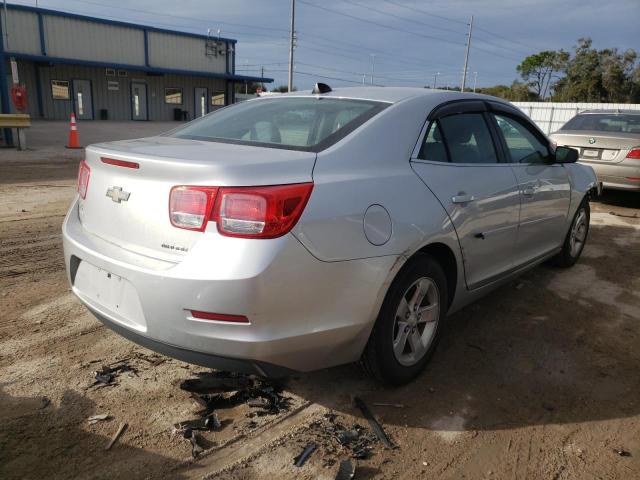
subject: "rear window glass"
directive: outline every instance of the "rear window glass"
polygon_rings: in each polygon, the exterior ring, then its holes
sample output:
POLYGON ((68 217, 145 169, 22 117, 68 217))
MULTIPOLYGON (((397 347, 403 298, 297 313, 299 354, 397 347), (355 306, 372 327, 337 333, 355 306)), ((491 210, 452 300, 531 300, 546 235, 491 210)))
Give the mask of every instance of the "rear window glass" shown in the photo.
POLYGON ((610 114, 582 114, 576 116, 567 122, 560 130, 585 130, 609 132, 636 133, 640 133, 640 115, 610 114))
POLYGON ((174 137, 217 142, 232 143, 309 151, 319 151, 335 143, 386 107, 386 103, 361 100, 307 97, 303 98, 292 98, 264 99, 241 103, 214 112, 167 134, 174 137))

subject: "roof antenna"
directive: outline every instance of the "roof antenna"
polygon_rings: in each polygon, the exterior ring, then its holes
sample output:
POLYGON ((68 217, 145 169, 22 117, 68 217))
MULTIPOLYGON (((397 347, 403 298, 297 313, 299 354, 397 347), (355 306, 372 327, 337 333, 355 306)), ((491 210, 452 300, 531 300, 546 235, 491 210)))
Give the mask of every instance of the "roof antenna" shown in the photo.
POLYGON ((332 91, 331 87, 327 84, 318 82, 319 83, 316 83, 312 91, 313 94, 321 94, 328 93, 332 91))

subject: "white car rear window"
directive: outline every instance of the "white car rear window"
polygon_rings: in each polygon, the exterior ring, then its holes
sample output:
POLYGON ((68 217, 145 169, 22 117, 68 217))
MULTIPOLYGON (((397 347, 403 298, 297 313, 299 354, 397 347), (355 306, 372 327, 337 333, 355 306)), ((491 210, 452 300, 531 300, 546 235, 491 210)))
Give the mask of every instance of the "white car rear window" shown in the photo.
POLYGON ((167 134, 174 137, 219 142, 232 143, 298 150, 318 151, 328 147, 342 138, 386 107, 387 103, 363 100, 316 97, 295 97, 291 98, 265 99, 249 101, 224 108, 190 123, 167 134))

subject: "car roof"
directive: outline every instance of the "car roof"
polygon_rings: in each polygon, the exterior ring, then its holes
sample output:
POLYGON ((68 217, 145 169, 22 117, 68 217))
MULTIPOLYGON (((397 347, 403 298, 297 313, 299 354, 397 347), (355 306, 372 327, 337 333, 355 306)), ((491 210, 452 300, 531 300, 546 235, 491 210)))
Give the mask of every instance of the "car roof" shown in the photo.
POLYGON ((615 114, 623 114, 636 115, 640 115, 640 110, 612 109, 593 109, 587 110, 580 112, 580 114, 610 114, 608 115, 615 114))
POLYGON ((319 96, 326 97, 347 98, 377 101, 392 103, 397 103, 409 99, 420 97, 427 97, 435 103, 440 103, 452 100, 465 99, 491 100, 506 103, 504 100, 486 95, 464 92, 414 87, 390 87, 364 86, 362 87, 354 87, 336 88, 329 92, 320 94, 312 93, 311 89, 283 94, 281 97, 319 96))

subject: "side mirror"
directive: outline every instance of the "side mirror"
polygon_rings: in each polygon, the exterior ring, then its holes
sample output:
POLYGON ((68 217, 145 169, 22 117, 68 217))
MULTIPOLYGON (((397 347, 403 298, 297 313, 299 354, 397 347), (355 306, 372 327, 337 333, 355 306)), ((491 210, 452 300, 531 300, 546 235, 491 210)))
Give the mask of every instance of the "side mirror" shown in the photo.
POLYGON ((556 148, 555 155, 555 163, 565 164, 566 163, 573 163, 577 162, 579 157, 576 149, 568 147, 561 146, 556 148))

